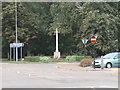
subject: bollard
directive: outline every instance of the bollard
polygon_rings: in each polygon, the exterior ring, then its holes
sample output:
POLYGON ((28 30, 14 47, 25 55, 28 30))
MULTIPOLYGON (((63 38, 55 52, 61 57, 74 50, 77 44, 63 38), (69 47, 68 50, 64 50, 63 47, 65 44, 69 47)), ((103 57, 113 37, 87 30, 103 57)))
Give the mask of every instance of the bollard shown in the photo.
POLYGON ((104 63, 102 58, 101 63, 101 69, 104 69, 104 63))
POLYGON ((93 66, 94 68, 95 70, 95 60, 93 66))

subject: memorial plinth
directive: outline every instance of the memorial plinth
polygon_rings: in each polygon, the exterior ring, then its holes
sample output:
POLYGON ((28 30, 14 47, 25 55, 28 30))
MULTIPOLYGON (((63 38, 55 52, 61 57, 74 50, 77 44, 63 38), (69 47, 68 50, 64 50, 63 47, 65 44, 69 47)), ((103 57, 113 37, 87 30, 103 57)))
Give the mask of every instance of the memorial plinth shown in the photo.
POLYGON ((60 52, 54 52, 54 58, 59 59, 60 57, 60 52))

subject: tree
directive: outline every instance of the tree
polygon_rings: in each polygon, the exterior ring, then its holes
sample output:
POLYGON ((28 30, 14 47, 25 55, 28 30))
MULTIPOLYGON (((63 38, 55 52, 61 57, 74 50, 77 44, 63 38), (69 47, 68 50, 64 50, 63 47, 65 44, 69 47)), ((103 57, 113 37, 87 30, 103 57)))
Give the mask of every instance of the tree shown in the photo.
POLYGON ((39 22, 38 25, 39 29, 38 31, 40 32, 39 35, 36 40, 32 41, 31 43, 33 47, 32 48, 32 53, 34 53, 36 55, 52 55, 54 51, 55 47, 54 40, 55 42, 55 40, 54 36, 52 36, 48 35, 48 31, 50 30, 48 30, 50 27, 51 22, 53 22, 53 20, 50 12, 50 8, 52 4, 51 2, 45 2, 41 3, 43 2, 40 3, 34 2, 35 3, 31 2, 27 3, 29 2, 25 3, 23 3, 25 7, 31 11, 31 12, 36 14, 40 17, 38 17, 39 22), (40 36, 42 37, 39 37, 40 36))
MULTIPOLYGON (((38 28, 38 22, 40 22, 36 19, 39 17, 35 14, 26 9, 22 4, 23 3, 17 3, 17 11, 18 11, 17 13, 18 17, 17 15, 18 21, 18 41, 20 42, 24 42, 28 52, 29 52, 30 48, 30 44, 29 46, 31 40, 35 40, 33 39, 37 38, 38 30, 39 26, 38 28)), ((3 31, 2 29, 3 34, 3 38, 7 40, 7 44, 15 42, 15 4, 13 2, 7 3, 4 2, 3 5, 3 19, 2 17, 3 25, 3 31)))
MULTIPOLYGON (((33 55, 53 55, 53 53, 55 49, 55 40, 54 33, 57 27, 59 31, 59 49, 63 56, 64 55, 71 55, 75 54, 82 55, 84 54, 84 46, 81 39, 85 38, 89 39, 88 43, 87 44, 87 55, 92 55, 93 49, 93 44, 90 42, 91 34, 98 34, 97 43, 95 43, 95 45, 96 55, 100 56, 110 52, 118 51, 118 47, 120 48, 118 45, 118 28, 119 24, 118 9, 118 3, 114 2, 76 2, 72 3, 68 2, 60 2, 62 3, 54 2, 39 2, 41 3, 35 2, 25 2, 21 3, 18 3, 18 30, 19 36, 18 38, 20 42, 24 42, 25 44, 25 51, 28 52, 33 55)), ((3 40, 6 41, 3 46, 4 48, 8 46, 9 44, 10 43, 15 42, 15 12, 15 8, 14 3, 3 3, 3 40)), ((9 52, 4 49, 5 53, 9 52)))
MULTIPOLYGON (((81 36, 77 35, 76 34, 77 38, 89 38, 90 40, 90 35, 93 34, 98 34, 97 43, 95 45, 96 50, 102 53, 98 53, 98 55, 103 54, 107 54, 105 53, 111 52, 118 51, 118 46, 117 42, 118 43, 117 39, 118 39, 117 35, 118 31, 117 24, 118 19, 117 15, 117 11, 116 9, 111 7, 108 3, 95 3, 87 2, 89 3, 84 3, 80 9, 79 9, 81 13, 80 12, 80 17, 82 17, 82 22, 80 26, 80 31, 78 31, 78 33, 82 33, 83 34, 81 36), (81 31, 82 29, 82 32, 81 31)), ((92 52, 90 49, 92 49, 92 45, 89 41, 88 44, 88 50, 92 52)))
POLYGON ((69 3, 63 2, 61 3, 53 3, 51 6, 51 14, 53 18, 53 22, 50 25, 49 34, 51 34, 55 32, 56 28, 58 28, 59 32, 59 48, 63 55, 77 54, 75 53, 79 50, 76 48, 76 44, 75 40, 74 35, 77 30, 77 27, 75 23, 77 22, 75 21, 76 15, 76 3, 69 3))

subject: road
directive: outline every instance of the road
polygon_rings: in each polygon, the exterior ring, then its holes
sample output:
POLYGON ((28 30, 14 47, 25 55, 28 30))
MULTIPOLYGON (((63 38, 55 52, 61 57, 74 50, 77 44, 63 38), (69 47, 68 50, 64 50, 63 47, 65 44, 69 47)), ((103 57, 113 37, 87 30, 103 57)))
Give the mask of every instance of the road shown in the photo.
POLYGON ((32 64, 26 63, 1 63, 2 67, 2 87, 5 88, 118 88, 118 70, 117 68, 107 69, 103 69, 103 70, 99 68, 95 69, 88 67, 84 68, 79 66, 79 63, 30 63, 32 64))

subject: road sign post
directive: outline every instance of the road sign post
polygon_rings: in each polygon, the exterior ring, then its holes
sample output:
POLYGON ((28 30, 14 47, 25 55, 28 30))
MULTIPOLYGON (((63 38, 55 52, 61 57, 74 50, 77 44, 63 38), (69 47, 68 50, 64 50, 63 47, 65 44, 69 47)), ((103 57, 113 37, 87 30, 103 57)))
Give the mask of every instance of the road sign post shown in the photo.
MULTIPOLYGON (((91 39, 91 43, 93 43, 94 56, 94 60, 95 60, 95 45, 97 37, 97 35, 92 35, 91 39)), ((95 62, 94 61, 94 66, 95 66, 95 62)), ((93 68, 95 69, 95 67, 93 68)))
MULTIPOLYGON (((10 61, 12 58, 12 47, 13 49, 13 58, 14 60, 19 61, 17 60, 16 60, 16 56, 17 58, 18 59, 18 55, 17 56, 16 54, 16 48, 17 46, 17 50, 19 48, 22 48, 20 49, 21 51, 21 61, 22 59, 22 50, 23 52, 22 47, 24 47, 24 43, 10 43, 10 61)), ((17 51, 17 55, 18 54, 18 50, 17 51)))
POLYGON ((11 59, 11 55, 12 57, 11 50, 11 46, 10 49, 10 61, 11 59))
MULTIPOLYGON (((17 0, 15 0, 15 18, 16 26, 15 24, 16 32, 16 45, 18 42, 18 38, 17 25, 17 0)), ((18 61, 18 47, 16 47, 16 61, 18 61)))
POLYGON ((21 62, 22 60, 22 46, 21 48, 21 62))
MULTIPOLYGON (((84 39, 83 37, 82 41, 84 45, 84 50, 86 53, 86 44, 88 40, 89 39, 84 39)), ((86 58, 86 54, 85 52, 85 56, 86 58)))
POLYGON ((17 48, 13 47, 13 60, 15 60, 15 52, 16 50, 15 49, 17 48))

